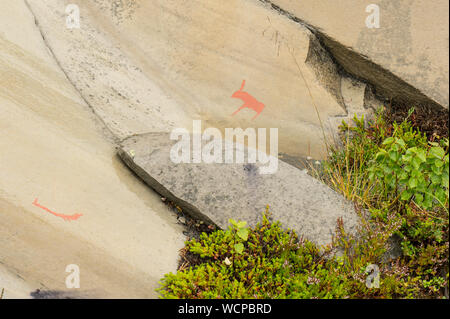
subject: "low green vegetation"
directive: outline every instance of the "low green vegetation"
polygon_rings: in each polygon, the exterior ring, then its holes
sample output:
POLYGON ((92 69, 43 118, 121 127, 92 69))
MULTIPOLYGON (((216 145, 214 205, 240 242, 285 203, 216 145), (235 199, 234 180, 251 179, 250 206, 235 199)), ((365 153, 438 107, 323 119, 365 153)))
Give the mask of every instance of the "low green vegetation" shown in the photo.
POLYGON ((269 209, 262 215, 262 220, 257 226, 248 228, 245 222, 231 221, 230 229, 201 234, 200 238, 188 241, 182 255, 185 262, 176 274, 166 274, 158 291, 163 298, 439 298, 448 297, 449 217, 449 140, 438 136, 428 137, 412 126, 407 117, 402 123, 387 124, 381 113, 370 123, 364 126, 364 119, 355 118, 351 127, 345 123, 341 126, 341 145, 330 148, 331 154, 320 170, 315 172, 316 176, 354 203, 361 218, 361 224, 357 237, 345 233, 345 226, 341 220, 337 221, 335 238, 331 244, 325 247, 317 246, 271 220, 269 209), (393 254, 396 246, 399 253, 393 254))
POLYGON ((449 193, 449 139, 436 136, 428 137, 412 126, 408 118, 415 112, 411 109, 407 118, 401 123, 388 125, 381 112, 372 123, 365 127, 363 119, 354 119, 355 126, 349 127, 344 123, 342 127, 342 145, 333 149, 331 158, 326 162, 322 174, 324 181, 348 198, 370 213, 369 224, 382 228, 394 220, 398 220, 399 226, 392 234, 385 231, 380 232, 397 238, 403 254, 391 262, 396 264, 403 269, 404 277, 413 283, 411 293, 399 297, 433 298, 442 297, 446 293, 448 299, 448 260, 449 250, 448 231, 449 215, 448 211, 449 193))

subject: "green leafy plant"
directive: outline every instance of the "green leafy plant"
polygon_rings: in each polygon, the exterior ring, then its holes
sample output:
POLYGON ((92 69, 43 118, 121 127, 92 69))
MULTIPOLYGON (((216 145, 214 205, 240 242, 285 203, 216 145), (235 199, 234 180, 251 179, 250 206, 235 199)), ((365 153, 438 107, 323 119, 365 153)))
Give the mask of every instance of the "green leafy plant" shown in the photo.
POLYGON ((420 207, 424 209, 431 209, 436 203, 445 208, 448 200, 449 191, 449 169, 448 140, 443 138, 440 143, 434 142, 427 142, 426 138, 420 132, 414 131, 406 120, 400 125, 394 124, 394 131, 393 135, 385 139, 380 146, 371 166, 368 168, 370 181, 377 179, 383 182, 383 189, 385 198, 388 194, 393 194, 395 201, 398 196, 401 201, 408 202, 411 200, 420 207))
POLYGON ((232 234, 233 234, 234 240, 234 251, 239 254, 242 254, 244 250, 244 242, 247 241, 249 232, 248 228, 246 227, 247 223, 248 222, 242 221, 237 222, 233 219, 228 220, 232 226, 228 231, 232 234))
MULTIPOLYGON (((407 274, 414 286, 412 296, 419 297, 442 296, 448 284, 449 226, 448 201, 449 192, 448 179, 449 167, 448 152, 449 144, 448 139, 436 136, 428 137, 412 125, 408 119, 415 110, 411 109, 406 119, 400 123, 387 124, 382 111, 365 127, 363 120, 354 119, 355 126, 351 127, 345 123, 341 126, 341 134, 342 147, 332 148, 332 154, 325 163, 322 180, 351 200, 362 209, 366 209, 372 214, 365 233, 372 238, 397 237, 403 254, 394 261, 407 274), (392 219, 400 221, 400 227, 393 232, 391 227, 387 227, 392 219)), ((368 245, 367 249, 387 249, 385 241, 374 241, 368 245)), ((359 257, 365 254, 361 251, 359 257)))
POLYGON ((182 251, 183 265, 176 274, 165 274, 158 290, 162 298, 441 298, 447 296, 449 275, 448 261, 449 257, 448 168, 448 139, 436 137, 429 138, 414 127, 407 119, 401 123, 388 124, 381 111, 367 126, 364 119, 353 118, 354 126, 349 126, 344 121, 341 127, 341 145, 329 147, 330 155, 316 175, 333 188, 355 203, 361 222, 359 232, 354 235, 347 234, 342 220, 338 220, 334 240, 329 246, 320 248, 289 230, 283 229, 279 222, 272 222, 268 210, 263 214, 262 222, 253 227, 246 227, 246 223, 230 220, 230 229, 201 234, 199 239, 189 240, 182 251), (379 265, 380 277, 380 288, 370 288, 366 286, 367 270, 370 265, 379 265), (400 254, 389 255, 396 242, 399 246, 400 254))
POLYGON ((327 247, 320 249, 313 243, 297 236, 295 232, 283 229, 280 222, 270 222, 270 214, 267 210, 262 217, 262 222, 252 228, 248 228, 248 237, 244 244, 246 248, 239 253, 235 253, 235 233, 237 221, 227 230, 219 230, 209 234, 203 233, 198 240, 194 239, 186 243, 184 258, 189 261, 189 266, 174 274, 170 273, 165 275, 158 290, 162 298, 377 298, 410 297, 417 288, 409 276, 401 271, 401 266, 397 265, 390 267, 381 266, 380 288, 376 289, 369 288, 366 284, 367 275, 366 270, 369 265, 376 263, 382 265, 382 258, 385 251, 383 245, 392 233, 399 228, 399 218, 390 218, 389 224, 380 226, 375 230, 382 236, 372 236, 375 232, 363 230, 373 228, 368 225, 361 231, 365 240, 346 234, 342 221, 338 221, 335 240, 327 247))
POLYGON ((317 178, 321 179, 324 183, 328 184, 342 194, 348 199, 355 202, 360 202, 369 207, 379 200, 380 200, 378 191, 379 185, 378 181, 370 180, 369 177, 368 167, 370 162, 378 151, 378 146, 390 133, 390 129, 386 127, 386 123, 381 113, 378 113, 374 123, 370 123, 369 127, 366 127, 364 117, 358 118, 355 116, 353 119, 354 126, 349 126, 344 120, 340 126, 341 136, 341 144, 333 145, 329 145, 330 153, 329 158, 325 161, 322 170, 313 170, 317 178))

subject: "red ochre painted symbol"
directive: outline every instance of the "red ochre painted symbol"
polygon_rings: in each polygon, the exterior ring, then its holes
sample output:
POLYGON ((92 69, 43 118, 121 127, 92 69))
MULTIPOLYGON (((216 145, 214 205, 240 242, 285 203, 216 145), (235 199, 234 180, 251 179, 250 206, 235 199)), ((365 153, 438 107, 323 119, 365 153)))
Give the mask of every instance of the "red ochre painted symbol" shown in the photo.
POLYGON ((248 108, 253 110, 258 113, 252 118, 252 120, 254 119, 261 113, 265 106, 264 104, 258 101, 258 100, 248 93, 244 91, 242 91, 245 85, 245 80, 243 80, 241 87, 238 91, 234 92, 232 96, 230 97, 234 98, 241 99, 244 103, 241 107, 232 114, 233 116, 241 110, 245 108, 248 108))
POLYGON ((32 204, 50 213, 55 216, 63 218, 66 221, 76 220, 80 217, 84 215, 80 214, 77 213, 72 215, 66 215, 57 213, 52 211, 46 207, 41 205, 37 202, 38 199, 36 198, 32 204))

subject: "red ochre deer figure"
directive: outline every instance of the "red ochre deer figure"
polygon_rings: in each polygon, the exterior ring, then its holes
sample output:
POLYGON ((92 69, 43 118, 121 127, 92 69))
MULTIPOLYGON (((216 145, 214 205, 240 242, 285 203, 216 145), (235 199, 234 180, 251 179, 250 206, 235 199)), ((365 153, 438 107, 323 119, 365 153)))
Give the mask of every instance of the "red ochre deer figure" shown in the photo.
POLYGON ((245 103, 231 115, 233 116, 240 111, 245 108, 248 108, 254 110, 257 114, 251 119, 253 120, 254 119, 261 113, 265 106, 264 104, 260 102, 251 95, 243 90, 243 89, 245 85, 245 80, 243 80, 241 87, 238 91, 234 92, 232 96, 230 97, 240 99, 245 103))
POLYGON ((37 202, 38 199, 36 198, 33 202, 32 204, 48 212, 53 215, 61 218, 65 220, 66 221, 76 220, 83 215, 81 214, 66 215, 57 213, 51 210, 44 206, 43 206, 37 202))

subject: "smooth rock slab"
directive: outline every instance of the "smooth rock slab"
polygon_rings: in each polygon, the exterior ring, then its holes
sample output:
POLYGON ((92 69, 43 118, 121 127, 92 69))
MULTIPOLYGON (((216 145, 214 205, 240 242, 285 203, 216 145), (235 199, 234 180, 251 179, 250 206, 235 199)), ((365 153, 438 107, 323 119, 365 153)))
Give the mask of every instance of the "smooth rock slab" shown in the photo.
MULTIPOLYGON (((108 0, 76 1, 82 16, 81 29, 64 28, 67 0, 27 0, 48 44, 59 64, 75 87, 113 134, 121 140, 137 134, 166 131, 179 127, 189 127, 194 119, 200 119, 210 126, 223 130, 229 127, 279 127, 279 152, 299 157, 325 158, 327 152, 323 138, 323 127, 332 134, 337 131, 337 126, 348 113, 341 90, 341 74, 333 59, 310 30, 286 18, 257 0, 138 1, 132 0, 112 1, 108 0), (262 113, 252 121, 255 111, 245 108, 234 116, 231 115, 242 105, 242 100, 230 98, 246 79, 244 90, 266 106, 262 113)), ((364 91, 358 96, 353 100, 364 100, 364 91)))
POLYGON ((381 0, 376 2, 348 0, 304 0, 300 1, 288 0, 261 0, 262 2, 271 3, 317 30, 323 43, 341 66, 349 73, 374 85, 378 94, 388 98, 416 106, 422 104, 436 104, 449 109, 449 0, 436 0, 431 2, 426 0, 381 0), (374 10, 365 11, 370 4, 378 4, 380 16, 380 28, 367 28, 366 20, 374 10))
POLYGON ((230 218, 246 221, 252 226, 259 222, 267 204, 275 221, 279 220, 287 228, 295 230, 299 234, 320 245, 330 243, 336 227, 337 218, 343 217, 346 232, 355 232, 358 219, 352 204, 327 186, 300 170, 279 160, 277 173, 268 175, 259 174, 259 167, 267 164, 256 163, 232 164, 213 164, 173 163, 170 158, 170 150, 175 141, 170 140, 168 133, 149 133, 128 138, 122 144, 118 154, 130 168, 158 193, 176 203, 187 213, 196 218, 213 223, 222 228, 228 227, 230 218))

